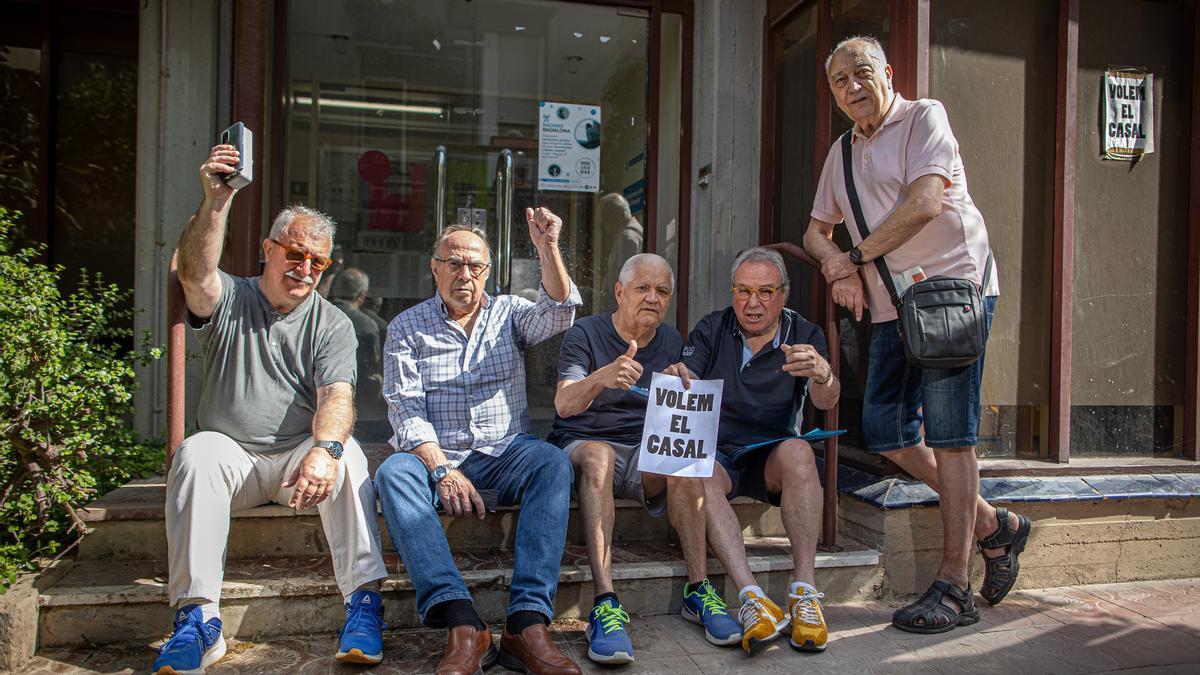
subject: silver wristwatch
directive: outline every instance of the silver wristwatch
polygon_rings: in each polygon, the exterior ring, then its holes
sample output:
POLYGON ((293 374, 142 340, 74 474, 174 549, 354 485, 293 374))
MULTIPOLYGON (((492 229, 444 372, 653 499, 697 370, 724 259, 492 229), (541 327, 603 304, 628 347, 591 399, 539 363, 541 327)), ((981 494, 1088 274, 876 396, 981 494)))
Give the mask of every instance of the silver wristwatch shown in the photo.
POLYGON ((430 473, 430 475, 434 482, 437 483, 444 479, 453 468, 449 463, 446 463, 435 467, 430 473))

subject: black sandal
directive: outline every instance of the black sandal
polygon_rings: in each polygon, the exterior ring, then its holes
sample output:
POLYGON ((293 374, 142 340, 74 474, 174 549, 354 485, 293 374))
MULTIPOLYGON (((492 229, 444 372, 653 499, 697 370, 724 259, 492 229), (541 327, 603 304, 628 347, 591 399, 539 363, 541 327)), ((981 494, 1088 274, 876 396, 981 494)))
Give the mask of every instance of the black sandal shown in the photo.
POLYGON ((1018 530, 1010 530, 1008 526, 1008 509, 997 507, 996 512, 998 524, 997 530, 987 537, 977 542, 985 563, 984 577, 979 593, 991 606, 999 603, 1015 585, 1019 570, 1018 556, 1025 548, 1031 529, 1031 521, 1026 517, 1018 514, 1018 530), (989 558, 983 551, 996 548, 1004 549, 1004 553, 998 556, 989 558))
POLYGON ((892 623, 898 629, 914 633, 930 634, 947 632, 958 626, 970 625, 979 621, 980 613, 974 602, 970 584, 965 591, 945 581, 936 580, 919 600, 898 610, 893 614, 892 623), (949 596, 961 608, 957 612, 942 602, 945 596, 949 596))

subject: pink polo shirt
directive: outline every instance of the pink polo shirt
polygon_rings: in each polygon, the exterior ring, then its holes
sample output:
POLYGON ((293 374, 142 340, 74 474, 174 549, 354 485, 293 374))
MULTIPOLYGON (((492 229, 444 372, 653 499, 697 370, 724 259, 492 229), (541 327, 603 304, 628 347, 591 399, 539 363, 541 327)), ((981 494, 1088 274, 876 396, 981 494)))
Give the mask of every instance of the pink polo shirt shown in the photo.
MULTIPOLYGON (((894 278, 899 279, 905 271, 920 265, 927 278, 939 275, 971 279, 981 284, 989 246, 984 220, 968 194, 966 175, 957 145, 941 102, 928 99, 909 101, 897 94, 882 124, 870 138, 862 136, 855 125, 852 149, 855 183, 868 230, 872 231, 892 213, 905 196, 907 186, 925 175, 939 175, 946 184, 940 213, 912 238, 884 257, 894 278)), ((843 221, 843 214, 853 214, 844 185, 841 142, 833 143, 822 171, 810 216, 831 225, 843 221)), ((873 261, 862 266, 873 324, 898 318, 873 261)), ((985 295, 993 296, 1000 294, 996 261, 985 295)), ((855 246, 862 241, 856 224, 848 221, 847 228, 855 246)))

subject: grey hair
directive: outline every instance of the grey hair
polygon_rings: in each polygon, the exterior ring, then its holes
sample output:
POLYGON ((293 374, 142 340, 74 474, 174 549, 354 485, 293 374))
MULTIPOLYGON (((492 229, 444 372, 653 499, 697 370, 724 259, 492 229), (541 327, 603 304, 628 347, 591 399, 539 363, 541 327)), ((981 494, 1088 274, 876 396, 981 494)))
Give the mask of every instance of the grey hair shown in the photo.
POLYGON ((650 253, 641 253, 630 257, 626 260, 621 269, 619 275, 618 280, 623 286, 629 283, 632 279, 637 268, 652 264, 657 264, 665 267, 669 274, 672 295, 675 290, 675 276, 674 271, 666 259, 656 254, 650 253))
POLYGON ((886 53, 880 41, 872 35, 855 35, 840 41, 827 57, 825 61, 825 70, 828 77, 829 70, 833 56, 855 44, 863 45, 867 54, 876 62, 877 67, 881 72, 888 64, 886 53))
POLYGON ((312 236, 320 238, 328 238, 332 252, 332 249, 337 227, 336 222, 328 215, 316 210, 297 204, 283 208, 274 219, 269 234, 269 238, 277 240, 281 237, 290 224, 297 220, 304 221, 307 232, 312 236))
POLYGON ((366 295, 369 290, 369 277, 361 270, 353 267, 345 269, 334 278, 330 290, 330 297, 334 299, 353 299, 361 295, 366 295))
POLYGON ((491 248, 485 231, 479 228, 462 224, 452 224, 445 227, 441 234, 436 239, 432 248, 432 257, 439 257, 441 248, 449 236, 457 232, 468 232, 477 236, 483 241, 488 258, 488 263, 491 264, 491 248))
POLYGON ((767 262, 775 266, 778 270, 783 288, 790 289, 790 283, 785 264, 781 255, 775 250, 763 247, 755 247, 741 251, 733 261, 731 268, 731 286, 733 282, 733 278, 740 266, 745 263, 758 261, 767 262))

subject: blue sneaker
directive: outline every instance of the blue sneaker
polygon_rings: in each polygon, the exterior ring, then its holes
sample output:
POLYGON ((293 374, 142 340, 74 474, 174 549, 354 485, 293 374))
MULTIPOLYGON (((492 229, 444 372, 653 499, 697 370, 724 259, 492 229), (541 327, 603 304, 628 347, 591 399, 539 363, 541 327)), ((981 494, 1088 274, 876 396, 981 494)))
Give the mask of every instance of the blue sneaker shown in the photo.
POLYGON ((222 624, 219 618, 213 618, 204 623, 199 605, 189 605, 179 609, 176 615, 173 633, 170 639, 162 645, 151 671, 157 675, 173 674, 202 673, 209 666, 221 659, 226 651, 226 645, 222 633, 222 624))
POLYGON ((590 615, 586 636, 589 644, 588 657, 594 662, 608 664, 619 664, 630 663, 634 661, 632 644, 625 627, 631 618, 614 598, 605 598, 602 602, 594 607, 590 615))
POLYGON ((345 663, 366 664, 370 665, 381 663, 383 648, 381 631, 387 627, 383 620, 383 607, 380 593, 370 590, 359 590, 352 595, 350 602, 345 605, 345 621, 339 640, 339 649, 335 656, 336 660, 345 663))
POLYGON ((681 615, 685 620, 704 626, 706 639, 714 645, 725 646, 739 643, 742 638, 742 626, 727 612, 727 606, 707 579, 688 592, 686 585, 681 615))

